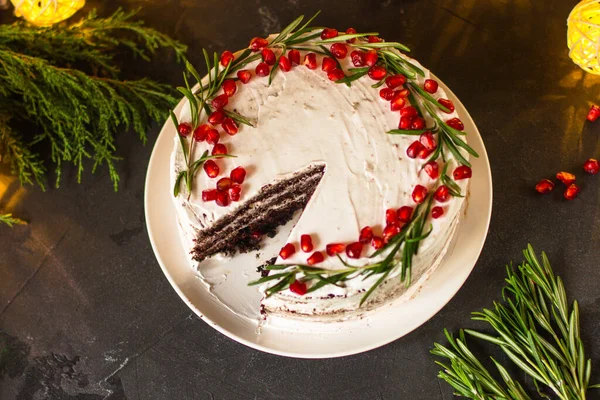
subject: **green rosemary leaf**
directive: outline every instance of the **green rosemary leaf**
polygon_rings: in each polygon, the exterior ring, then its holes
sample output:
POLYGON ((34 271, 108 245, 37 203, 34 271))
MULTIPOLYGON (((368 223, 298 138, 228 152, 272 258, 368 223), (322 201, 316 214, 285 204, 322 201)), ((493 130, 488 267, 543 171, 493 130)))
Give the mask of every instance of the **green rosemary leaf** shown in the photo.
POLYGON ((280 42, 288 36, 291 32, 295 30, 302 21, 304 19, 304 15, 301 15, 297 18, 279 33, 279 34, 271 43, 271 45, 276 44, 280 42))
POLYGON ((418 85, 413 83, 406 84, 416 91, 426 100, 432 104, 433 104, 441 110, 445 112, 451 112, 448 108, 437 102, 438 101, 434 98, 427 92, 418 85))
POLYGON ((278 278, 283 277, 288 275, 287 271, 286 273, 280 273, 266 276, 254 281, 252 281, 247 285, 252 286, 253 286, 261 284, 278 278))
POLYGON ((187 176, 187 171, 181 171, 178 175, 175 182, 173 194, 175 198, 176 197, 179 195, 180 191, 181 180, 185 177, 187 176))
POLYGON ((185 60, 185 66, 187 71, 190 72, 200 86, 202 85, 200 76, 199 74, 192 64, 187 60, 185 60))
POLYGON ((370 86, 373 88, 376 89, 380 87, 385 83, 385 79, 381 79, 380 81, 370 86))
POLYGON ((448 135, 453 142, 460 147, 461 147, 467 151, 467 152, 475 157, 479 157, 478 153, 470 147, 470 146, 457 136, 453 135, 448 135))
POLYGON ((358 67, 356 68, 348 68, 348 71, 358 73, 367 73, 370 68, 371 67, 358 67))
POLYGON ((359 79, 365 75, 366 75, 366 72, 363 73, 361 72, 357 73, 355 73, 351 75, 346 76, 346 77, 335 81, 335 83, 339 83, 337 84, 343 83, 347 84, 359 79))
POLYGON ((447 186, 452 196, 457 197, 465 197, 461 195, 461 189, 459 185, 453 180, 448 177, 445 172, 446 169, 448 164, 445 165, 443 173, 440 176, 442 183, 447 186))
POLYGON ((461 164, 466 166, 471 167, 471 165, 460 152, 456 147, 452 141, 445 136, 447 135, 442 135, 443 142, 447 145, 446 146, 458 161, 461 164))
POLYGON ((409 238, 411 239, 406 239, 406 243, 416 243, 428 237, 431 233, 433 229, 432 225, 430 229, 426 234, 415 237, 409 238))
POLYGON ((28 223, 27 222, 21 219, 15 217, 10 213, 6 214, 0 214, 0 223, 4 223, 5 224, 9 227, 13 227, 15 225, 25 225, 28 223))
POLYGON ((424 133, 428 131, 429 131, 429 129, 417 130, 407 130, 393 129, 387 132, 388 134, 399 135, 410 135, 419 136, 424 133))
POLYGON ((362 305, 368 298, 373 292, 387 277, 390 271, 391 270, 389 270, 382 274, 382 275, 376 282, 375 284, 371 286, 363 296, 360 301, 359 306, 363 306, 362 305))
POLYGON ((283 53, 281 53, 276 59, 276 61, 274 65, 273 65, 269 74, 269 76, 268 85, 270 86, 274 75, 279 66, 279 62, 280 58, 283 53))
POLYGON ((286 269, 292 267, 292 265, 279 265, 275 264, 273 265, 269 265, 265 266, 265 269, 268 270, 281 270, 286 269))
POLYGON ((224 110, 225 115, 231 118, 237 122, 243 124, 247 125, 251 127, 255 126, 247 119, 241 115, 236 112, 228 110, 224 110))
POLYGON ((218 81, 218 87, 220 88, 222 85, 225 79, 229 73, 232 63, 230 62, 220 74, 220 77, 218 81))
POLYGON ((237 57, 231 62, 230 61, 231 69, 233 70, 240 64, 246 61, 246 59, 251 53, 252 55, 252 50, 248 48, 247 48, 237 57))
POLYGON ((313 39, 320 37, 320 33, 315 33, 313 34, 301 37, 297 39, 291 40, 286 41, 286 46, 293 46, 297 44, 305 43, 313 39))
POLYGON ((290 284, 294 282, 295 278, 295 273, 289 273, 287 277, 284 278, 278 283, 272 287, 266 290, 266 296, 269 297, 272 295, 288 288, 290 284))
POLYGON ((177 87, 177 90, 183 94, 189 102, 190 106, 190 111, 192 119, 192 126, 194 130, 197 127, 198 123, 198 109, 197 100, 194 94, 187 88, 181 87, 177 87))
POLYGON ((213 93, 213 84, 211 74, 211 67, 210 58, 208 52, 204 47, 202 50, 207 70, 207 75, 209 79, 208 87, 208 91, 209 95, 213 93))
POLYGON ((205 151, 201 157, 197 160, 190 166, 190 170, 192 171, 191 175, 194 175, 204 162, 210 159, 232 158, 236 158, 236 155, 224 154, 212 155, 208 155, 208 151, 205 151))
MULTIPOLYGON (((219 57, 216 51, 213 54, 213 61, 214 79, 213 77, 214 90, 212 94, 216 94, 216 93, 220 87, 218 75, 219 71, 219 57)), ((208 74, 210 75, 210 70, 208 70, 208 74)))
POLYGON ((314 42, 314 43, 319 45, 326 44, 336 43, 340 42, 344 42, 347 40, 369 36, 378 36, 379 34, 375 32, 370 32, 372 33, 365 33, 347 34, 343 34, 335 37, 314 42))
MULTIPOLYGON (((312 17, 306 21, 302 27, 290 36, 289 36, 286 41, 289 45, 289 43, 303 34, 307 32, 308 27, 313 20, 319 15, 321 11, 319 9, 312 17)), ((321 34, 319 32, 319 34, 317 36, 321 34)))
POLYGON ((371 49, 394 48, 408 52, 410 52, 409 48, 402 44, 397 42, 378 42, 370 43, 357 42, 349 44, 355 47, 371 49))
POLYGON ((315 48, 305 47, 293 46, 289 46, 288 48, 302 51, 306 51, 311 52, 322 55, 326 56, 329 54, 321 50, 315 48))
POLYGON ((425 77, 425 72, 420 68, 416 66, 412 63, 405 59, 401 57, 399 57, 399 62, 405 67, 407 67, 415 73, 423 77, 425 77))

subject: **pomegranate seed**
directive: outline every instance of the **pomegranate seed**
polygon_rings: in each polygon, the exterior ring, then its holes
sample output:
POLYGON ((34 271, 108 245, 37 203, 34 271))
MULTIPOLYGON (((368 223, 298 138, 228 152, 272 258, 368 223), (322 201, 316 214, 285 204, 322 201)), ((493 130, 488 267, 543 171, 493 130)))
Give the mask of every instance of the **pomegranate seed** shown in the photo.
POLYGON ((238 184, 242 184, 244 181, 246 175, 246 171, 243 167, 239 166, 232 170, 230 174, 230 179, 231 177, 232 181, 238 184))
POLYGON ((232 180, 230 178, 226 177, 222 178, 217 181, 216 187, 218 191, 228 191, 232 184, 232 180))
POLYGON ((419 115, 416 108, 412 106, 406 106, 408 107, 404 107, 400 112, 401 117, 408 117, 413 118, 419 115))
POLYGON ((408 97, 410 93, 408 89, 402 89, 397 91, 398 96, 405 98, 407 98, 408 97))
POLYGON ((336 68, 337 66, 337 64, 333 58, 329 57, 324 57, 322 63, 322 70, 328 72, 329 72, 336 68))
POLYGON ((289 286, 290 291, 301 296, 305 295, 307 291, 307 287, 305 283, 296 280, 289 286))
POLYGON ((385 82, 388 87, 392 89, 396 88, 405 84, 407 78, 403 75, 399 74, 398 75, 394 75, 387 77, 385 82))
POLYGON ((282 55, 279 59, 279 67, 282 71, 286 72, 290 71, 291 67, 291 63, 289 59, 286 56, 282 55))
POLYGON ((387 70, 382 66, 375 65, 370 67, 368 71, 368 75, 371 79, 379 81, 385 77, 387 73, 387 70))
POLYGON ((321 36, 320 36, 322 40, 333 38, 338 36, 338 32, 336 29, 332 28, 326 28, 321 32, 321 36))
POLYGON ((276 58, 274 52, 270 49, 266 48, 261 51, 262 61, 271 66, 275 64, 276 60, 276 58))
POLYGON ((400 118, 399 125, 399 129, 406 130, 410 129, 412 122, 413 118, 411 117, 404 117, 404 116, 400 118))
POLYGON ((264 77, 269 75, 270 70, 269 66, 265 62, 261 62, 256 66, 255 71, 256 75, 264 77))
POLYGON ((414 117, 412 122, 411 127, 414 130, 421 130, 425 128, 425 120, 421 117, 414 117))
POLYGON ((351 58, 352 62, 355 67, 361 67, 365 65, 365 52, 364 52, 360 50, 355 50, 351 52, 351 58))
POLYGON ((178 131, 181 136, 186 137, 190 134, 192 130, 192 126, 188 123, 183 122, 185 123, 180 123, 177 128, 178 131))
POLYGON ((573 183, 565 190, 564 195, 565 199, 570 200, 572 200, 576 198, 580 191, 580 189, 577 185, 573 183))
POLYGON ((421 185, 416 185, 414 189, 412 194, 412 198, 415 203, 420 204, 424 202, 426 198, 427 194, 427 188, 421 185))
POLYGON ((289 58, 291 63, 297 65, 301 64, 300 63, 300 53, 298 50, 294 49, 290 50, 289 49, 288 56, 289 58))
POLYGON ((238 124, 233 119, 228 117, 224 119, 222 123, 222 127, 228 134, 232 136, 238 133, 238 124))
POLYGON ((317 67, 316 54, 314 53, 307 53, 304 58, 303 64, 307 66, 306 67, 312 70, 316 69, 317 67))
POLYGON ((414 141, 407 149, 406 153, 409 158, 415 159, 424 147, 423 146, 420 141, 414 141))
POLYGON ((438 85, 437 81, 430 79, 426 79, 424 83, 424 90, 428 92, 433 94, 434 93, 438 90, 438 85))
POLYGON ((253 52, 257 52, 268 46, 268 42, 266 39, 258 37, 253 37, 255 38, 251 39, 249 47, 253 52))
POLYGON ((200 142, 206 140, 208 132, 212 129, 208 124, 203 124, 199 126, 194 130, 193 136, 195 141, 200 142))
POLYGON ((250 81, 251 77, 251 72, 247 70, 241 70, 237 72, 237 76, 240 81, 244 84, 246 84, 250 81))
MULTIPOLYGON (((391 111, 396 111, 400 110, 404 107, 406 103, 406 99, 399 94, 400 93, 395 93, 393 98, 390 103, 390 107, 391 111)), ((381 89, 384 90, 386 89, 381 89)))
POLYGON ((218 166, 215 161, 211 160, 207 160, 204 164, 203 167, 208 177, 213 178, 217 177, 219 174, 220 170, 218 166))
POLYGON ((471 178, 472 174, 472 171, 470 167, 463 165, 458 167, 453 171, 453 176, 454 180, 458 180, 471 178))
POLYGON ((202 191, 202 200, 205 202, 212 201, 216 200, 217 196, 217 190, 215 189, 208 189, 202 191))
POLYGON ((369 244, 371 240, 373 237, 373 229, 369 226, 365 226, 360 232, 359 238, 359 242, 363 244, 369 244))
POLYGON ((383 238, 378 236, 375 236, 372 238, 371 245, 375 250, 377 250, 383 247, 384 243, 383 238))
POLYGON ((437 219, 441 217, 444 213, 443 208, 438 206, 434 206, 436 207, 433 207, 431 212, 432 218, 437 219))
POLYGON ((220 138, 220 134, 219 133, 216 129, 212 128, 207 131, 206 141, 210 144, 215 145, 219 142, 220 138))
POLYGON ((544 194, 548 193, 552 191, 554 187, 554 183, 551 181, 547 179, 543 179, 537 183, 535 188, 538 193, 544 194))
POLYGON ((434 199, 439 202, 445 202, 449 199, 450 195, 448 187, 444 185, 440 185, 434 194, 434 199))
POLYGON ((220 62, 223 67, 227 67, 228 66, 230 62, 234 60, 234 56, 232 52, 227 50, 223 52, 220 58, 220 62))
POLYGON ((232 184, 231 188, 229 190, 229 196, 232 202, 233 201, 239 201, 239 200, 241 196, 241 191, 242 189, 240 185, 236 184, 232 184))
POLYGON ((326 251, 329 256, 333 256, 344 251, 345 247, 346 246, 342 243, 331 243, 326 245, 326 251))
POLYGON ((394 223, 390 224, 388 224, 384 229, 382 234, 384 243, 388 243, 393 237, 400 233, 401 229, 398 224, 394 223))
POLYGON ((427 149, 424 145, 420 152, 419 150, 418 157, 421 159, 425 159, 429 157, 433 152, 434 150, 427 149))
POLYGON ((334 82, 344 78, 345 76, 344 72, 341 69, 337 68, 336 68, 329 72, 328 73, 328 78, 330 81, 334 81, 334 82))
POLYGON ((600 107, 596 106, 597 105, 592 105, 587 115, 587 119, 588 121, 593 122, 597 120, 600 116, 600 107))
POLYGON ((378 55, 376 50, 369 50, 365 55, 365 64, 370 67, 375 65, 376 64, 378 59, 378 55))
POLYGON ((379 94, 381 98, 385 100, 390 101, 395 97, 396 93, 393 89, 388 88, 384 88, 380 90, 379 94))
POLYGON ((412 218, 413 208, 409 206, 403 206, 397 211, 398 217, 398 221, 403 223, 407 223, 411 221, 412 218))
POLYGON ((217 96, 212 100, 211 104, 214 109, 219 110, 221 109, 228 104, 228 98, 227 94, 222 94, 218 96, 217 96))
POLYGON ((226 192, 217 191, 216 198, 216 204, 222 207, 227 207, 230 203, 230 199, 228 193, 226 192))
POLYGON ((330 51, 336 58, 341 59, 345 58, 347 55, 348 50, 346 45, 341 43, 335 43, 331 45, 330 50, 330 51))
POLYGON ((251 236, 253 239, 260 240, 262 238, 263 234, 259 231, 253 231, 252 233, 251 231, 251 236))
POLYGON ((312 239, 310 235, 304 234, 305 235, 301 235, 300 242, 302 251, 307 253, 312 251, 313 250, 313 246, 312 239))
POLYGON ((437 146, 435 139, 432 132, 428 131, 420 135, 420 141, 424 146, 426 148, 429 150, 434 150, 437 146))
POLYGON ((387 209, 385 213, 385 220, 387 224, 393 223, 396 222, 398 217, 395 209, 387 209))
POLYGON ((460 119, 458 118, 454 118, 447 121, 446 122, 447 125, 457 130, 462 131, 464 130, 464 125, 460 119))
POLYGON ((227 148, 224 144, 218 143, 213 148, 211 155, 223 155, 227 154, 227 148))
POLYGON ((450 111, 443 111, 449 114, 455 111, 455 107, 453 103, 453 102, 447 99, 440 98, 439 100, 438 98, 438 103, 448 109, 450 111))
MULTIPOLYGON (((356 29, 352 28, 348 28, 345 32, 347 34, 353 34, 357 33, 356 29)), ((348 43, 354 43, 356 42, 356 38, 355 38, 345 41, 348 43)))
POLYGON ((556 176, 557 179, 567 186, 568 186, 575 182, 576 178, 577 177, 573 174, 566 172, 558 172, 556 176))
POLYGON ((284 260, 288 258, 296 252, 295 246, 293 244, 289 243, 288 243, 281 249, 279 253, 279 257, 284 260))
POLYGON ((355 259, 360 258, 363 248, 363 244, 359 242, 355 242, 346 246, 346 255, 350 258, 351 258, 355 259))
POLYGON ((235 93, 237 89, 237 85, 235 81, 231 79, 226 79, 223 83, 222 88, 223 86, 224 93, 229 97, 233 96, 235 93))
POLYGON ((435 161, 431 161, 427 163, 423 166, 424 170, 431 179, 437 179, 439 175, 439 167, 437 162, 435 161))
POLYGON ((313 265, 322 262, 324 259, 323 253, 319 251, 315 251, 307 260, 307 264, 309 265, 313 265))
POLYGON ((210 114, 208 118, 208 122, 213 125, 217 125, 221 123, 225 117, 225 113, 221 110, 217 110, 210 114))
POLYGON ((598 160, 591 158, 584 163, 583 167, 585 171, 586 172, 593 175, 598 173, 600 170, 600 166, 598 160))

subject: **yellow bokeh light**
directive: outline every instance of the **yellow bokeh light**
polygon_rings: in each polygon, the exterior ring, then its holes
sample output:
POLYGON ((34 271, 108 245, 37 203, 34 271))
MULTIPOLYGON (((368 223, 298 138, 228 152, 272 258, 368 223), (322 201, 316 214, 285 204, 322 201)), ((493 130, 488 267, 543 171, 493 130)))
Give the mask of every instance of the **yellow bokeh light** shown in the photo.
POLYGON ((72 16, 73 14, 84 6, 86 0, 11 0, 15 8, 15 16, 22 17, 29 22, 38 26, 48 26, 64 20, 72 16))
POLYGON ((600 74, 600 62, 599 58, 600 46, 600 2, 597 0, 583 0, 573 9, 568 18, 567 23, 568 28, 567 33, 568 46, 570 50, 569 55, 574 62, 586 71, 595 74, 600 74))

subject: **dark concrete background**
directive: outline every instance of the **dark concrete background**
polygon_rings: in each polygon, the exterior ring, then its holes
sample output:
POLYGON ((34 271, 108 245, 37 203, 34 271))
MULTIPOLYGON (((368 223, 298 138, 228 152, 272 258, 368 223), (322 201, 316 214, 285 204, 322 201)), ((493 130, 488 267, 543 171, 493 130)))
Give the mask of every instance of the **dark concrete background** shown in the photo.
MULTIPOLYGON (((0 368, 0 399, 247 399, 451 399, 453 390, 435 377, 438 370, 429 353, 434 342, 443 340, 442 329, 474 326, 468 313, 489 305, 500 294, 507 261, 521 261, 521 250, 529 243, 547 252, 556 271, 564 277, 569 295, 580 300, 584 341, 595 366, 595 381, 600 380, 600 206, 600 176, 584 176, 581 166, 586 158, 600 156, 600 125, 584 121, 590 103, 598 100, 600 78, 582 72, 567 57, 565 19, 576 1, 481 0, 332 1, 328 2, 287 0, 246 1, 134 0, 118 2, 88 1, 88 8, 97 5, 104 14, 121 5, 127 9, 142 5, 141 16, 151 25, 190 45, 190 59, 201 66, 201 47, 218 51, 243 48, 251 37, 276 31, 298 15, 324 9, 318 24, 344 29, 351 25, 359 31, 377 30, 388 40, 401 41, 413 49, 413 55, 445 81, 468 108, 484 138, 492 166, 494 185, 493 217, 487 241, 477 265, 463 288, 441 312, 413 333, 382 348, 356 356, 327 360, 295 360, 261 353, 230 340, 194 316, 173 291, 156 262, 146 233, 143 210, 144 177, 158 125, 150 132, 150 143, 143 147, 131 132, 119 136, 121 191, 114 193, 106 172, 87 173, 79 186, 71 176, 60 189, 43 192, 34 187, 21 188, 3 169, 0 175, 0 206, 31 221, 29 226, 10 229, 0 226, 0 345, 11 348, 9 361, 0 368), (536 182, 563 169, 577 173, 583 191, 577 201, 565 202, 560 190, 542 198, 532 190, 536 182)), ((180 82, 181 67, 165 59, 165 63, 134 65, 143 74, 175 84, 180 82)), ((4 11, 0 19, 10 19, 4 11)))

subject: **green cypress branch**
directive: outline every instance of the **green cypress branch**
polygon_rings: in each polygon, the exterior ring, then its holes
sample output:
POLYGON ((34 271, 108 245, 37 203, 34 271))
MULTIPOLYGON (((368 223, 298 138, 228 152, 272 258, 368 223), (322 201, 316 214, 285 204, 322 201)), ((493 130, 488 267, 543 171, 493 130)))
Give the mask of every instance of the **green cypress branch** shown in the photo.
POLYGON ((14 225, 25 225, 28 223, 27 222, 18 218, 14 217, 10 213, 8 214, 0 214, 0 223, 7 224, 10 228, 14 225))

